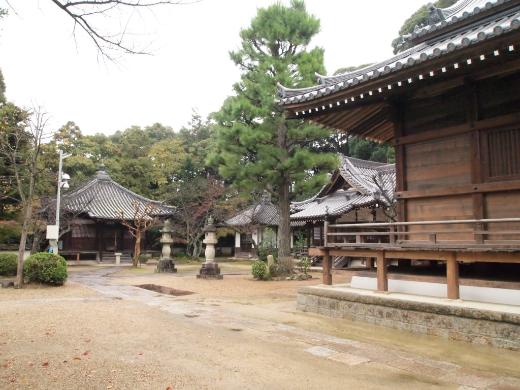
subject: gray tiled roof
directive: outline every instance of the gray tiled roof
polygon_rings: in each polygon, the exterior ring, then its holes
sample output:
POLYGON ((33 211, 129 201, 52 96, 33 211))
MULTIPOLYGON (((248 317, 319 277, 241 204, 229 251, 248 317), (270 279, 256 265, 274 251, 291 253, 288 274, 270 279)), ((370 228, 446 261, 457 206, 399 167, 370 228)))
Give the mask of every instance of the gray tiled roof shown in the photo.
POLYGON ((274 226, 278 225, 279 219, 279 211, 277 206, 276 206, 268 200, 262 199, 261 201, 241 211, 233 217, 225 221, 226 224, 232 226, 260 225, 269 226, 274 226))
MULTIPOLYGON (((413 33, 411 39, 424 35, 436 30, 440 35, 420 43, 389 59, 366 67, 362 69, 330 77, 318 75, 318 85, 311 87, 299 89, 287 88, 279 85, 278 91, 282 105, 287 105, 306 102, 341 91, 345 91, 352 87, 407 69, 453 52, 520 29, 520 2, 516 0, 461 0, 451 7, 442 11, 445 20, 420 29, 413 33), (467 19, 474 17, 480 13, 504 5, 511 5, 507 10, 486 16, 466 26, 453 30, 447 27, 453 27, 467 19), (445 34, 442 33, 443 29, 448 29, 445 34)), ((370 94, 377 91, 366 91, 370 94)), ((407 83, 405 78, 401 83, 407 83)))
MULTIPOLYGON (((338 190, 330 194, 326 192, 327 184, 314 196, 304 201, 291 203, 291 226, 302 226, 305 220, 321 219, 327 214, 331 216, 340 215, 351 210, 356 207, 363 207, 378 202, 385 203, 384 195, 377 197, 376 193, 381 192, 380 186, 384 190, 388 198, 393 199, 395 183, 395 165, 370 161, 339 155, 340 165, 338 172, 341 176, 352 188, 345 190, 338 190)), ((278 207, 265 197, 261 201, 241 211, 236 215, 224 222, 230 226, 245 226, 250 224, 255 225, 274 226, 278 225, 279 217, 278 207)))
POLYGON ((175 212, 174 207, 169 206, 160 202, 154 201, 139 195, 125 188, 111 179, 109 175, 104 171, 98 171, 93 179, 89 181, 76 190, 66 195, 62 196, 62 205, 65 210, 75 213, 83 213, 92 218, 100 219, 117 220, 123 219, 132 221, 137 211, 142 213, 148 205, 149 216, 172 216, 175 212))
POLYGON ((385 198, 393 199, 395 184, 395 165, 368 161, 340 155, 340 166, 337 170, 341 176, 351 187, 347 190, 339 189, 332 193, 326 194, 321 191, 313 197, 307 200, 300 202, 294 202, 291 208, 296 212, 291 215, 291 220, 304 220, 323 219, 326 215, 333 216, 338 216, 350 211, 355 208, 367 206, 378 202, 386 204, 385 198), (385 192, 384 196, 380 195, 383 190, 385 192))

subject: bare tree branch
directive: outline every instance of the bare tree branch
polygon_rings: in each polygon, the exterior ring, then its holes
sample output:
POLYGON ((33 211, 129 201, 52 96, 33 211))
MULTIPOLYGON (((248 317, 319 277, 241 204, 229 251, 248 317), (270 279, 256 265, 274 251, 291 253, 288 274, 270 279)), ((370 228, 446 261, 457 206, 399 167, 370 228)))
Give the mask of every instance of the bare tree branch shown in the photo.
POLYGON ((76 1, 62 0, 51 0, 57 7, 67 14, 73 21, 73 35, 75 38, 76 27, 79 26, 88 37, 97 49, 101 56, 111 61, 115 61, 114 53, 121 52, 124 54, 152 54, 144 50, 132 47, 131 43, 127 43, 125 39, 127 35, 127 28, 130 21, 130 17, 124 22, 125 27, 115 34, 110 34, 94 24, 94 17, 102 15, 110 16, 111 11, 130 9, 151 9, 159 6, 172 5, 184 5, 196 3, 202 0, 91 0, 80 0, 76 1))

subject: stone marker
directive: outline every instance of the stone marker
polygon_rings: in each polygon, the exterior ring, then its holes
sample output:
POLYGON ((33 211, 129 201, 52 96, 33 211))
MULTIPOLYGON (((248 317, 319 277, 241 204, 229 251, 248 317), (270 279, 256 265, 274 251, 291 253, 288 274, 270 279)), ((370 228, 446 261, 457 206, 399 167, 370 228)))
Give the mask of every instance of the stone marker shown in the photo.
POLYGON ((275 265, 274 264, 274 259, 273 255, 268 255, 267 258, 267 267, 269 272, 271 268, 271 266, 275 265))
POLYGON ((206 246, 205 251, 205 261, 202 265, 197 278, 204 279, 223 279, 223 275, 220 274, 220 270, 217 263, 215 261, 215 244, 217 243, 216 232, 216 228, 214 224, 213 218, 210 216, 207 221, 207 225, 204 230, 205 232, 205 238, 203 242, 206 246))
POLYGON ((161 230, 162 236, 160 242, 162 245, 162 250, 161 257, 157 265, 156 272, 160 273, 163 272, 177 273, 173 259, 171 257, 171 245, 173 242, 172 235, 173 229, 171 225, 171 220, 167 219, 164 224, 163 228, 161 230))

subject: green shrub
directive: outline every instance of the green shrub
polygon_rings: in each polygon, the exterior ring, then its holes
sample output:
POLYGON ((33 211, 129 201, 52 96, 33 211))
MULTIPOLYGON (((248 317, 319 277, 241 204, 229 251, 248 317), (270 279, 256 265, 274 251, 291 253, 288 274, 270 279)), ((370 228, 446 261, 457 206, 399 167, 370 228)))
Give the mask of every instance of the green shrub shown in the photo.
POLYGON ((139 257, 139 262, 142 264, 146 264, 149 260, 151 257, 151 255, 149 254, 141 254, 139 257))
POLYGON ((298 263, 298 266, 300 270, 303 274, 307 275, 311 265, 311 263, 310 259, 306 256, 300 259, 298 263))
POLYGON ((50 253, 37 253, 32 255, 25 261, 24 268, 24 276, 31 282, 38 282, 53 285, 62 285, 67 278, 67 264, 64 258, 58 255, 50 253))
POLYGON ((279 276, 280 273, 279 272, 278 265, 275 263, 274 263, 269 266, 269 276, 271 277, 275 277, 279 276))
POLYGON ((0 275, 7 276, 12 276, 16 275, 17 269, 17 262, 18 258, 16 254, 8 253, 0 253, 0 275))
POLYGON ((252 273, 255 279, 262 280, 266 279, 268 275, 267 271, 267 267, 266 263, 260 260, 256 261, 252 264, 252 273))
POLYGON ((267 261, 267 256, 272 254, 275 260, 276 261, 278 257, 278 250, 272 243, 267 241, 268 242, 263 241, 258 247, 258 256, 259 260, 263 261, 267 261))

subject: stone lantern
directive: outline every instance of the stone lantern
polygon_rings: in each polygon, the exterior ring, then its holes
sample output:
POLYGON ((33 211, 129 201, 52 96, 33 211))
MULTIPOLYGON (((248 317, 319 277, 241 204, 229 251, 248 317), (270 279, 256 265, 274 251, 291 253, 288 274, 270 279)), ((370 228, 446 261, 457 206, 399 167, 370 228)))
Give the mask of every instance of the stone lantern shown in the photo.
POLYGON ((167 219, 164 224, 163 228, 161 230, 162 235, 160 241, 162 248, 161 257, 157 265, 157 272, 170 272, 174 273, 177 272, 173 259, 171 257, 171 245, 173 241, 172 235, 173 229, 171 225, 171 220, 167 219))
POLYGON ((205 234, 205 238, 203 242, 206 246, 205 251, 205 263, 202 264, 199 274, 196 278, 207 279, 223 279, 223 275, 220 274, 220 270, 217 263, 215 261, 215 244, 217 243, 216 232, 216 228, 214 224, 213 218, 210 216, 208 219, 207 224, 204 230, 205 234))

